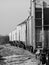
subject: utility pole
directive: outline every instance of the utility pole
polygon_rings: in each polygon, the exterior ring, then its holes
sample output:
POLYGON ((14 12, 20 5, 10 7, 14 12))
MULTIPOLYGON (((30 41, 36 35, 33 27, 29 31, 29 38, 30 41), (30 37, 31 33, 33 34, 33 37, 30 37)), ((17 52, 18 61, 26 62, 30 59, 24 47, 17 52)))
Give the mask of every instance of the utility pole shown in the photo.
POLYGON ((32 17, 32 0, 30 0, 30 17, 32 17))
POLYGON ((42 1, 42 48, 44 48, 44 3, 42 1))

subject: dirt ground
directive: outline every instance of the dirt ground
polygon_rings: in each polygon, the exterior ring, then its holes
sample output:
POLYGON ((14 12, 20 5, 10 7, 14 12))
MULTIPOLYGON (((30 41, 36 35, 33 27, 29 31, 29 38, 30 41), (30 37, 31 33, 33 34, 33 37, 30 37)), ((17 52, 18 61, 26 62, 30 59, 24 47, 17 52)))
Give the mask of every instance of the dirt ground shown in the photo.
POLYGON ((0 55, 4 56, 8 56, 16 54, 17 55, 23 55, 32 56, 32 55, 29 51, 22 49, 24 48, 15 47, 17 46, 12 46, 9 44, 5 45, 0 45, 0 55))
POLYGON ((8 44, 6 45, 0 45, 0 65, 38 65, 37 62, 36 58, 35 60, 35 55, 34 55, 28 51, 18 47, 11 46, 8 44))
POLYGON ((32 54, 28 51, 18 47, 11 46, 10 44, 6 44, 6 45, 0 45, 0 65, 5 65, 5 61, 6 63, 13 62, 13 61, 19 61, 18 64, 21 61, 22 64, 22 61, 24 61, 27 60, 29 57, 31 58, 32 57, 32 54), (1 58, 1 57, 3 57, 1 58), (2 59, 2 58, 4 58, 2 59), (23 60, 22 60, 23 59, 23 60))

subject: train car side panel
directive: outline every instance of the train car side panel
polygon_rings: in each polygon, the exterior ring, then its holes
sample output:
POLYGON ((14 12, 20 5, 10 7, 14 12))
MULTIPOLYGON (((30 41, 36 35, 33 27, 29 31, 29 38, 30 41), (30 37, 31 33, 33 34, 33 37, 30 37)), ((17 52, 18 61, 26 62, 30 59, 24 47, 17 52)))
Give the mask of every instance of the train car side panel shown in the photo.
POLYGON ((12 41, 12 36, 10 31, 9 36, 9 41, 12 41))
POLYGON ((21 26, 17 26, 17 41, 20 41, 20 34, 21 26))
POLYGON ((22 24, 22 40, 25 44, 26 46, 26 24, 22 24))

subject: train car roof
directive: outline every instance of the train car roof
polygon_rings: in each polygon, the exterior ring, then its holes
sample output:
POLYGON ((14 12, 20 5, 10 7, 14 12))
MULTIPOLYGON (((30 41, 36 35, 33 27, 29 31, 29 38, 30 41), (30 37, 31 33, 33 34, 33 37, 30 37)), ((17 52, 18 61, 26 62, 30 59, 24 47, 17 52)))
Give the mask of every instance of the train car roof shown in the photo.
POLYGON ((24 21, 17 25, 18 26, 24 24, 26 24, 28 19, 31 17, 29 16, 28 15, 27 19, 24 20, 24 21))
POLYGON ((17 25, 18 26, 24 24, 26 24, 26 20, 17 25))

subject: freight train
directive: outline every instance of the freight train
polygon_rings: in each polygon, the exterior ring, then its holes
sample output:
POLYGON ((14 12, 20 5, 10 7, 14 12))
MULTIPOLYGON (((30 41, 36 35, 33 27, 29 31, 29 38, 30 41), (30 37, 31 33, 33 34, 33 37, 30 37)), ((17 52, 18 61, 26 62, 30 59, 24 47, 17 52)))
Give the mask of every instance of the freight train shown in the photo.
MULTIPOLYGON (((9 41, 13 43, 10 44, 14 43, 12 44, 16 46, 23 47, 25 49, 27 49, 31 51, 33 51, 33 45, 31 39, 31 28, 30 30, 31 26, 31 22, 29 20, 28 22, 29 16, 25 21, 17 25, 17 26, 15 30, 9 33, 9 41)), ((30 19, 30 20, 31 20, 32 19, 30 19)))
MULTIPOLYGON (((44 7, 42 11, 42 7, 40 6, 38 6, 34 4, 34 1, 33 3, 32 10, 33 8, 32 13, 32 15, 28 17, 25 21, 17 25, 16 29, 13 31, 9 33, 9 37, 10 41, 13 41, 18 43, 19 42, 19 44, 16 45, 21 46, 22 43, 22 45, 23 47, 30 50, 30 51, 34 51, 35 49, 39 48, 43 49, 45 47, 49 48, 49 7, 44 7), (33 6, 35 5, 35 7, 33 6), (42 23, 43 23, 43 24, 42 25, 42 23), (21 42, 21 44, 20 43, 21 42)), ((44 6, 44 1, 43 4, 44 6)))

